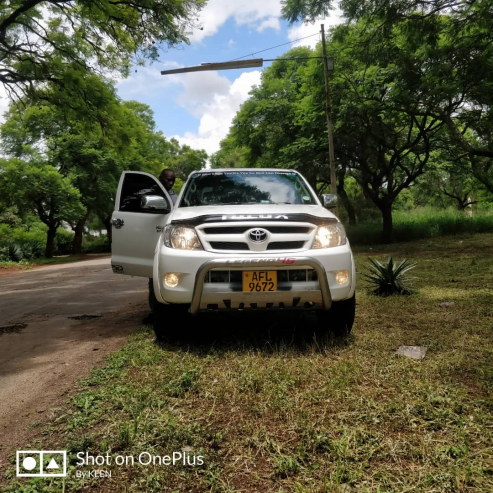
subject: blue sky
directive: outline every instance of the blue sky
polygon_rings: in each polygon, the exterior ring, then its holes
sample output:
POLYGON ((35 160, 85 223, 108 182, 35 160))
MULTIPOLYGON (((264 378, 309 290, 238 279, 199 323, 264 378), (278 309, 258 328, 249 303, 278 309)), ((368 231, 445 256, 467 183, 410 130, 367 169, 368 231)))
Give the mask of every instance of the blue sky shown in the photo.
MULTIPOLYGON (((277 45, 317 33, 320 29, 320 21, 313 25, 298 25, 290 26, 280 18, 281 5, 279 0, 209 0, 198 19, 203 30, 196 29, 190 37, 192 43, 162 53, 159 61, 145 67, 139 67, 126 79, 117 84, 119 95, 126 100, 132 99, 150 105, 153 110, 158 128, 168 137, 175 137, 182 143, 211 153, 218 150, 220 140, 226 136, 232 120, 241 105, 247 98, 251 88, 260 82, 261 69, 216 71, 164 76, 160 75, 160 70, 196 65, 206 62, 216 62, 229 61, 277 45)), ((296 43, 292 43, 260 54, 254 57, 273 58, 281 55, 294 46, 306 45, 314 46, 321 36, 317 35, 296 43)), ((341 22, 340 12, 335 11, 329 18, 323 21, 327 27, 341 22)))

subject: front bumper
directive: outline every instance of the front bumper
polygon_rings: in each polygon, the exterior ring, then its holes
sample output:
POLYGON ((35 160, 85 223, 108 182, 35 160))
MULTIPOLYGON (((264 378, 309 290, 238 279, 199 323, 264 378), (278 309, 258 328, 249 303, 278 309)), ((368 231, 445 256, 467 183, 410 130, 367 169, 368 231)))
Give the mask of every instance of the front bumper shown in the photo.
POLYGON ((187 251, 170 249, 162 245, 157 249, 154 265, 154 289, 159 302, 165 303, 190 304, 193 313, 205 310, 216 309, 297 308, 305 308, 329 309, 332 302, 347 299, 353 295, 355 286, 355 274, 354 261, 349 244, 328 249, 312 250, 293 253, 283 258, 278 254, 253 254, 246 256, 226 255, 203 251, 187 251), (294 282, 288 290, 281 290, 271 293, 246 293, 240 290, 235 290, 226 284, 204 284, 204 279, 211 270, 244 270, 263 269, 276 270, 306 268, 316 270, 318 281, 313 282, 299 283, 294 282), (171 272, 179 274, 179 284, 174 288, 168 288, 163 281, 165 275, 171 272), (336 282, 335 272, 346 269, 349 273, 349 281, 342 286, 336 282))
POLYGON ((191 306, 190 310, 192 314, 207 310, 212 306, 222 307, 223 309, 294 308, 305 308, 320 305, 325 310, 330 309, 332 301, 326 273, 321 263, 314 259, 307 257, 299 257, 295 259, 289 259, 290 267, 300 266, 310 268, 316 271, 318 279, 319 289, 279 291, 273 292, 235 292, 229 291, 221 292, 206 290, 204 282, 207 275, 212 269, 232 269, 246 266, 250 269, 271 269, 275 267, 283 267, 288 259, 261 259, 241 258, 209 260, 201 266, 196 276, 191 306))

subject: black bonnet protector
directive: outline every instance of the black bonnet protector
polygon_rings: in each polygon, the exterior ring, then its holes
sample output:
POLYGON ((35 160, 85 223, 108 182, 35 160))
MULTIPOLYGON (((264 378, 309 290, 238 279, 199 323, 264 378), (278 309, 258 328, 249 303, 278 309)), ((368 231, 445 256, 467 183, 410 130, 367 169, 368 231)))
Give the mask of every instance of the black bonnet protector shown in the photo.
POLYGON ((211 223, 246 222, 260 222, 264 221, 284 223, 289 222, 293 222, 310 223, 318 226, 328 224, 333 224, 339 222, 334 218, 326 218, 318 217, 307 214, 244 214, 204 215, 193 218, 180 220, 175 220, 170 223, 174 225, 195 226, 211 223))

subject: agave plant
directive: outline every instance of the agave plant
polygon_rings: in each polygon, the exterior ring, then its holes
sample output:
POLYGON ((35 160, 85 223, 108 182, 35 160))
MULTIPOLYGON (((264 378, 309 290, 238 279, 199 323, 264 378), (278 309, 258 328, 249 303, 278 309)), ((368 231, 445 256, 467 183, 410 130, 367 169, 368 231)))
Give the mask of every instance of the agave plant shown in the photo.
POLYGON ((386 296, 394 294, 410 294, 411 290, 409 284, 414 278, 407 275, 410 270, 416 267, 416 263, 410 263, 405 259, 397 265, 390 255, 386 263, 382 263, 373 259, 369 258, 371 265, 368 266, 369 272, 365 277, 373 288, 372 293, 377 295, 386 296))
POLYGON ((21 246, 17 243, 13 241, 9 241, 6 245, 6 249, 7 255, 10 260, 11 261, 15 262, 19 262, 23 257, 23 252, 21 246))

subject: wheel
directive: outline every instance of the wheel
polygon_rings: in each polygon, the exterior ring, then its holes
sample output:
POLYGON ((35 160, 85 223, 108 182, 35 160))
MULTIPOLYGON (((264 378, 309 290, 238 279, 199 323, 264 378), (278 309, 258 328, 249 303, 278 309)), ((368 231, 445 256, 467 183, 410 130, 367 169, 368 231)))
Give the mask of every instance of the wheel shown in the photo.
POLYGON ((171 306, 162 304, 156 300, 153 309, 153 326, 157 341, 161 341, 164 340, 166 335, 166 329, 169 324, 172 324, 172 320, 170 320, 171 310, 171 306))
POLYGON ((187 328, 186 332, 189 336, 192 333, 190 321, 191 316, 188 310, 191 305, 181 304, 164 304, 159 302, 155 299, 153 306, 153 326, 157 341, 163 341, 166 339, 184 335, 183 328, 187 328))
POLYGON ((153 280, 152 278, 149 279, 148 290, 148 299, 149 307, 151 311, 152 314, 153 312, 154 314, 155 306, 157 302, 154 291, 153 280))
POLYGON ((316 311, 317 323, 320 329, 333 334, 338 337, 345 337, 349 335, 354 324, 355 312, 355 294, 353 297, 343 301, 333 302, 330 310, 326 311, 316 311))

